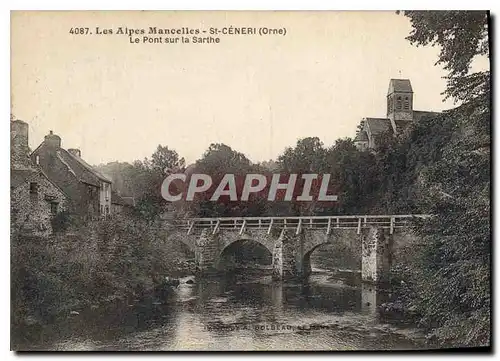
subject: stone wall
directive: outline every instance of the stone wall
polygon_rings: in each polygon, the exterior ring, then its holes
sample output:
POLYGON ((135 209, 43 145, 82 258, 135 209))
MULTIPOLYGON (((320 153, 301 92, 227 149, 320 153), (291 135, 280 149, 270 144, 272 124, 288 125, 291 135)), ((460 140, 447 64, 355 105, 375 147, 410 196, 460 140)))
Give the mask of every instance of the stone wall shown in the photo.
POLYGON ((25 234, 40 236, 49 236, 52 232, 51 218, 54 216, 51 211, 51 202, 58 202, 57 213, 66 210, 66 198, 62 191, 47 179, 42 173, 38 173, 36 176, 32 177, 11 191, 11 221, 13 230, 25 234), (37 182, 37 194, 30 193, 30 183, 37 182))
POLYGON ((216 263, 218 255, 219 241, 218 233, 214 235, 209 231, 205 229, 197 239, 195 247, 195 264, 198 271, 203 272, 210 272, 216 270, 216 263))

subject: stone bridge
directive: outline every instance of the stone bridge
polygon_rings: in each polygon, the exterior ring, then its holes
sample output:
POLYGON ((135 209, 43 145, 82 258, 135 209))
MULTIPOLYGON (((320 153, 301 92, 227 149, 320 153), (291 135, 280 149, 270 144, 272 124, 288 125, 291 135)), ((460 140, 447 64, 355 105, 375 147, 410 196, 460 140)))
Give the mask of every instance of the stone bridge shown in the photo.
POLYGON ((201 273, 224 270, 227 266, 227 252, 245 243, 254 243, 266 249, 272 258, 272 270, 274 279, 295 278, 306 278, 311 272, 310 257, 314 250, 323 245, 338 242, 344 237, 357 239, 362 250, 361 270, 363 281, 378 283, 385 281, 390 265, 394 238, 410 229, 414 221, 429 216, 421 215, 354 215, 346 216, 256 217, 210 218, 194 218, 174 221, 169 226, 194 253, 197 270, 201 273))

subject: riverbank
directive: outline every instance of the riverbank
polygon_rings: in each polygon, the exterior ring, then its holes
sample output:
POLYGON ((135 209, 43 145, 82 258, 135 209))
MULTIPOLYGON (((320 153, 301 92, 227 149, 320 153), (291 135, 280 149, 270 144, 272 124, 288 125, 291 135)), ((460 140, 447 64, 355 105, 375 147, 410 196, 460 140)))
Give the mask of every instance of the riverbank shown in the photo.
POLYGON ((62 317, 75 316, 87 309, 95 309, 110 304, 138 299, 151 293, 164 277, 178 277, 185 274, 191 274, 194 265, 189 255, 185 254, 178 245, 167 243, 165 232, 137 219, 113 217, 112 219, 101 220, 48 238, 22 236, 13 234, 12 241, 12 285, 12 296, 11 319, 12 329, 20 330, 24 327, 39 326, 50 324, 62 317))

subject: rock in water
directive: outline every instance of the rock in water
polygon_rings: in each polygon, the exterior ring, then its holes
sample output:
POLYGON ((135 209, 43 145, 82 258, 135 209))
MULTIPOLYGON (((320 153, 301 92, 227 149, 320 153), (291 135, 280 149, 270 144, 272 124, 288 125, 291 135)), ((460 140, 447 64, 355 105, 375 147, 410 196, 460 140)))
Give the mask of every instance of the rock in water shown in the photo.
POLYGON ((168 286, 176 287, 179 286, 180 282, 179 279, 175 279, 167 277, 165 277, 165 285, 168 286))

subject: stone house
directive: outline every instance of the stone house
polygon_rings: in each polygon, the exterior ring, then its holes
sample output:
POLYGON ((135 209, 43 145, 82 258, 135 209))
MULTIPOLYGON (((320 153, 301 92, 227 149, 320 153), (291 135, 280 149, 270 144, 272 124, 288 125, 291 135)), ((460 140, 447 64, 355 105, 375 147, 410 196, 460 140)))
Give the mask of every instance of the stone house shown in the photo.
POLYGON ((20 170, 11 170, 11 223, 14 228, 22 234, 27 234, 41 236, 49 236, 52 232, 52 218, 66 209, 67 203, 67 198, 63 191, 53 183, 49 179, 40 169, 20 170))
POLYGON ((387 96, 387 110, 385 118, 378 118, 368 117, 361 120, 354 142, 356 147, 362 151, 370 149, 375 149, 380 138, 384 134, 395 136, 403 134, 411 123, 420 121, 423 117, 440 114, 439 113, 428 111, 417 111, 413 109, 413 90, 409 79, 391 79, 389 85, 387 96))
POLYGON ((32 163, 29 156, 28 137, 28 124, 20 120, 13 120, 11 123, 11 174, 10 183, 11 205, 11 223, 12 231, 22 234, 26 234, 40 236, 49 236, 52 232, 52 218, 67 208, 67 196, 62 189, 52 182, 44 172, 32 163))
POLYGON ((61 138, 51 131, 45 137, 44 141, 31 153, 31 160, 36 166, 40 167, 50 180, 65 192, 68 196, 69 209, 71 213, 78 215, 86 219, 96 219, 100 216, 105 216, 110 215, 112 211, 111 197, 112 181, 83 160, 80 149, 70 149, 66 150, 61 147, 61 138))

